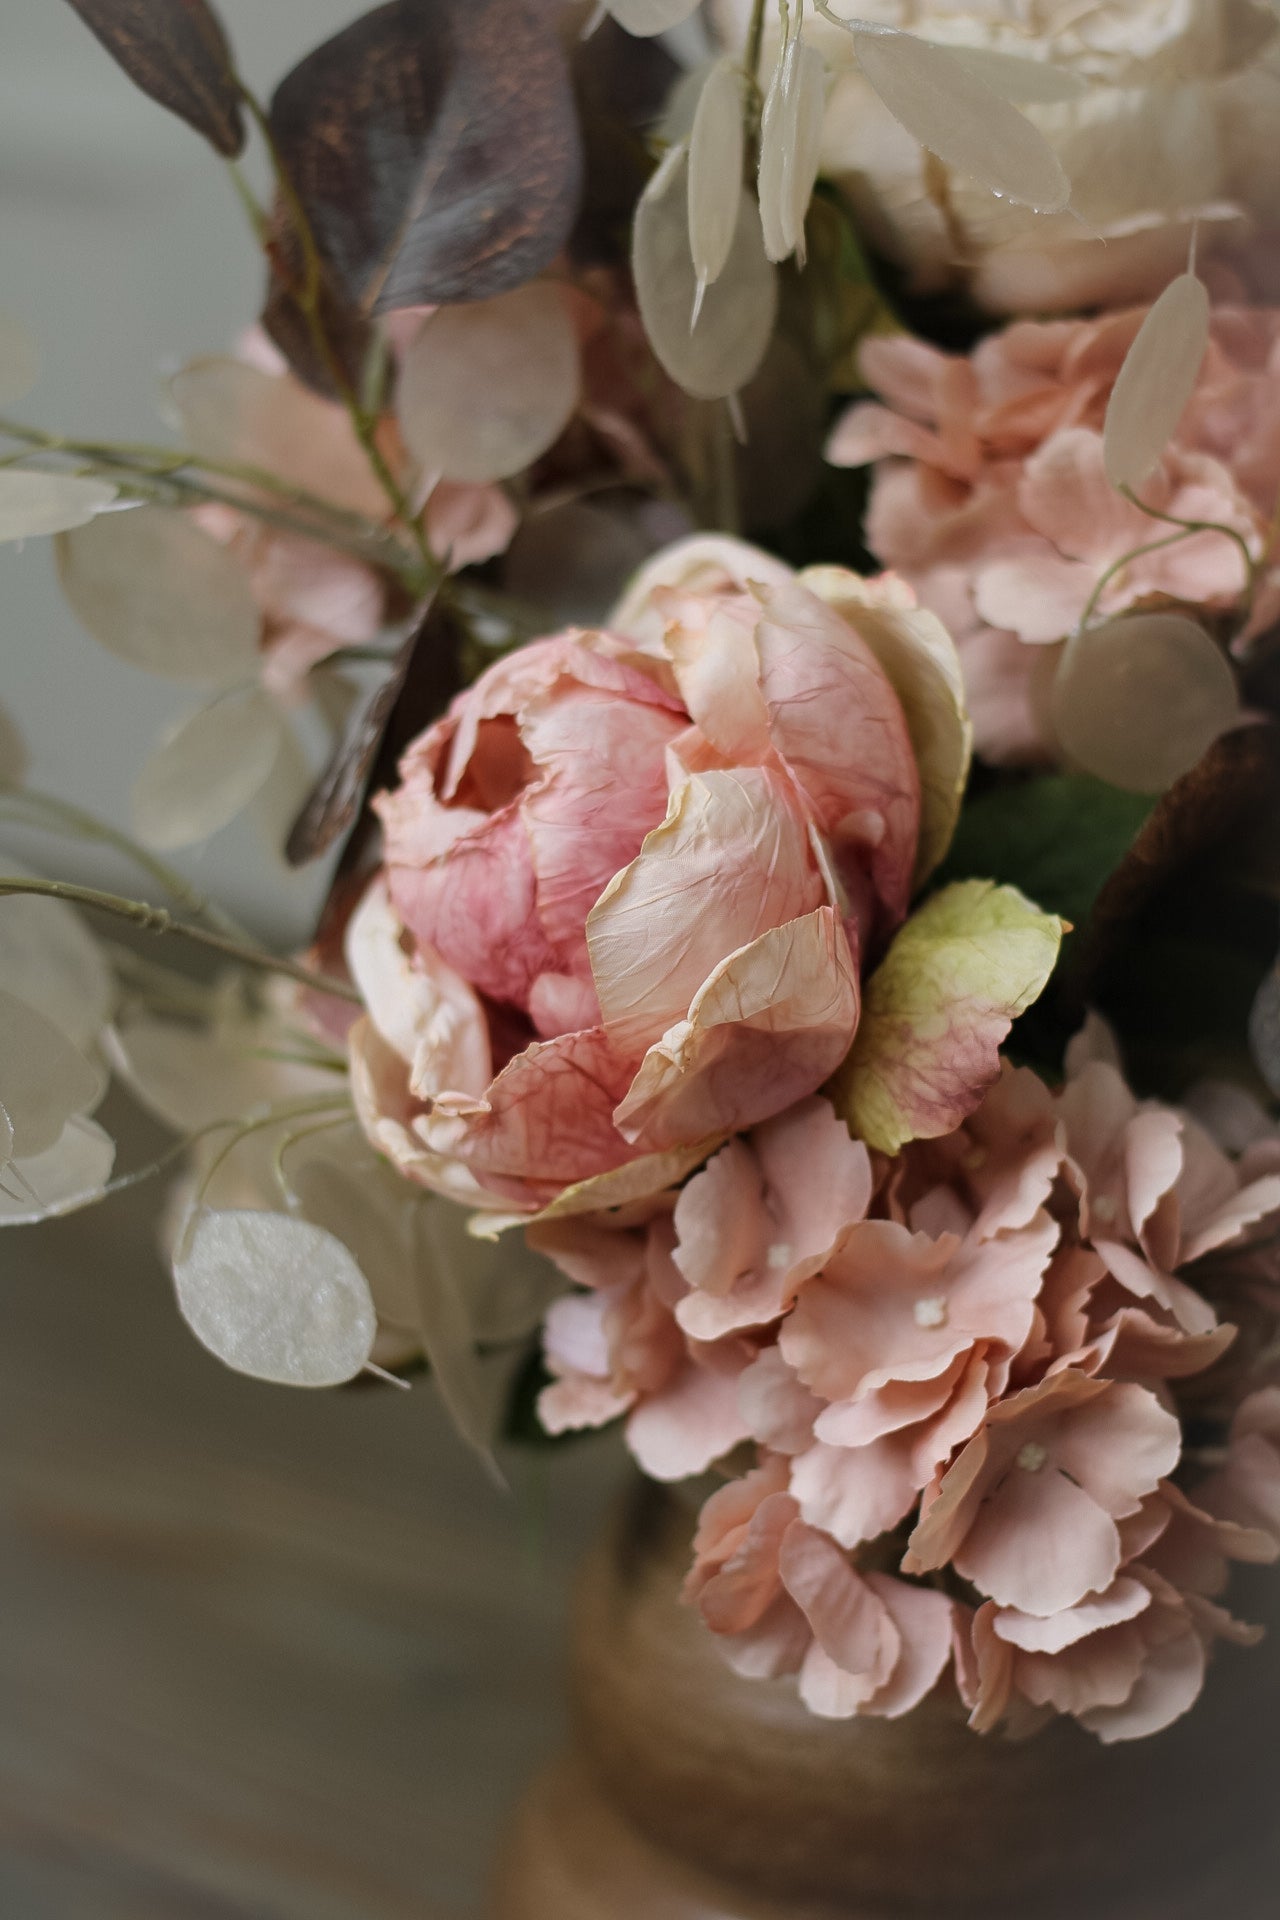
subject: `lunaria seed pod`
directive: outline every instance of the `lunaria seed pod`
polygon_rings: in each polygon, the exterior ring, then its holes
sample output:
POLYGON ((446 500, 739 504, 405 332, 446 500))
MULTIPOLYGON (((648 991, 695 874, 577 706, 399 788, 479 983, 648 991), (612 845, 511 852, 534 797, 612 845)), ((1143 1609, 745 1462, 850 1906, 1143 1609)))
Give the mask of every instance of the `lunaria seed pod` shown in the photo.
POLYGON ((1239 708, 1235 677, 1225 655, 1200 625, 1181 614, 1159 612, 1117 616, 1074 635, 1064 650, 1051 697, 1052 722, 1063 750, 1083 769, 1119 788, 1142 793, 1160 793, 1198 761, 1215 738, 1235 722, 1239 708))
POLYGON ((740 190, 732 241, 722 272, 705 291, 696 324, 690 326, 699 284, 688 235, 688 149, 679 145, 672 149, 650 182, 637 207, 633 233, 633 274, 642 320, 656 356, 673 380, 694 398, 717 399, 736 393, 759 368, 774 328, 778 298, 775 270, 766 258, 756 203, 746 188, 740 190))

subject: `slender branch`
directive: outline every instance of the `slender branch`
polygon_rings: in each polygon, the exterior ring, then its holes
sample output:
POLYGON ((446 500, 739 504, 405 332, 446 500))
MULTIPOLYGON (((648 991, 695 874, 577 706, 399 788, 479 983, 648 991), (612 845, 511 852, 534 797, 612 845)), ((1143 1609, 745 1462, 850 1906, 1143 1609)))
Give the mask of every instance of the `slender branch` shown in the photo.
POLYGON ((1184 527, 1181 531, 1130 550, 1111 563, 1098 578, 1077 623, 1075 632, 1082 632, 1088 625, 1106 588, 1114 577, 1134 560, 1183 541, 1196 529, 1184 527))
POLYGON ((248 939, 246 931, 224 910, 194 889, 177 870, 124 833, 89 812, 59 798, 27 789, 20 789, 0 797, 0 810, 28 809, 37 818, 13 821, 18 827, 36 831, 58 832, 113 848, 165 889, 179 905, 228 937, 239 940, 248 939))
POLYGON ((760 72, 763 44, 764 29, 768 0, 753 0, 753 8, 748 31, 744 60, 744 66, 749 81, 756 92, 760 92, 760 72))
POLYGON ((175 919, 165 908, 70 883, 0 876, 0 896, 30 894, 63 900, 124 919, 148 932, 178 935, 254 969, 283 975, 310 989, 360 1005, 360 994, 349 984, 208 929, 175 919))
POLYGON ((1251 605, 1257 577, 1257 566, 1244 536, 1236 529, 1224 523, 1185 518, 1157 509, 1142 501, 1128 484, 1124 482, 1117 489, 1123 497, 1145 515, 1158 521, 1181 529, 1188 534, 1206 532, 1216 533, 1232 540, 1241 553, 1245 570, 1245 602, 1246 614, 1251 605))

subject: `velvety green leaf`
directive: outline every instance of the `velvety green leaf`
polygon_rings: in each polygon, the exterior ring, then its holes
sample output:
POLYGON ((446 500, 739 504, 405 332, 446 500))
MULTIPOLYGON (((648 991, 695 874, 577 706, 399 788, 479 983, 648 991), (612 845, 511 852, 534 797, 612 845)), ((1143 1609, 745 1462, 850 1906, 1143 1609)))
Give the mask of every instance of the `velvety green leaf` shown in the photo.
POLYGON ((278 87, 269 109, 273 137, 336 286, 365 313, 491 297, 534 278, 563 247, 576 213, 581 177, 580 141, 565 59, 552 9, 516 0, 391 0, 353 23, 305 58, 278 87))
POLYGON ((914 1138, 934 1138, 953 1130, 976 1106, 999 1071, 999 1049, 1013 1021, 1042 991, 1057 959, 1063 928, 1057 916, 1041 911, 1014 888, 971 879, 936 892, 899 930, 885 957, 866 985, 861 1019, 852 1052, 829 1087, 830 1095, 857 1139, 890 1154, 914 1138))
POLYGON ((199 132, 225 157, 235 157, 244 147, 245 135, 238 84, 225 32, 207 0, 68 0, 70 4, 137 87, 199 132))
POLYGON ((1074 925, 1083 925, 1104 882, 1123 859, 1153 808, 1151 798, 1121 791, 1086 775, 1039 776, 1012 787, 1004 783, 965 806, 941 877, 950 880, 981 874, 1014 885, 1074 925))

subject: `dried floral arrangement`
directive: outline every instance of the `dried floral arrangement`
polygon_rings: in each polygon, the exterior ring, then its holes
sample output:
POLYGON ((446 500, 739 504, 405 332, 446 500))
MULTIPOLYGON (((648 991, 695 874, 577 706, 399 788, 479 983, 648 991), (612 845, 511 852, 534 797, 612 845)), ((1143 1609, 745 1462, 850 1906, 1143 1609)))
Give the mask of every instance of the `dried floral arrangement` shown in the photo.
MULTIPOLYGON (((17 1226, 90 1204, 156 1168, 120 1170, 96 1111, 111 1076, 175 1133, 162 1229, 182 1315, 229 1366, 295 1387, 429 1373, 479 1450, 617 1423, 644 1473, 704 1490, 686 1596, 742 1674, 792 1676, 813 1713, 902 1715, 940 1683, 956 1686, 981 1732, 1071 1714, 1106 1742, 1157 1732, 1193 1704, 1214 1642, 1256 1637, 1223 1603, 1230 1567, 1280 1556, 1280 976, 1276 966, 1280 580, 1280 309, 1268 305, 1280 212, 1273 119, 1280 21, 1268 4, 911 5, 844 20, 820 0, 604 0, 390 0, 308 55, 260 105, 206 0, 70 0, 119 65, 227 160, 269 275, 261 321, 229 356, 192 362, 165 386, 172 445, 100 446, 0 418, 0 537, 52 536, 64 594, 98 643, 194 695, 136 779, 131 835, 29 787, 18 729, 0 715, 0 826, 127 854, 146 899, 41 878, 6 857, 0 885, 0 1221, 17 1226), (272 953, 191 888, 167 856, 216 832, 282 772, 300 786, 288 857, 334 859, 329 900, 310 953, 272 953), (109 939, 112 915, 218 956, 203 978, 109 939), (236 164, 253 133, 275 184, 263 205, 236 164)), ((0 372, 6 409, 30 377, 30 343, 6 322, 0 372)))

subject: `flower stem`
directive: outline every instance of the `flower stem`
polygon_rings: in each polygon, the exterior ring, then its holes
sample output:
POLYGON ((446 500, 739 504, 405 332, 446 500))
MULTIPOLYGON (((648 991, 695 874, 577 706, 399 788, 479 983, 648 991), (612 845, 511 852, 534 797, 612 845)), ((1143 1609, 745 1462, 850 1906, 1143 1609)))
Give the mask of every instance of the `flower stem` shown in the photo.
POLYGON ((235 960, 239 965, 288 977, 309 989, 361 1005, 359 993, 351 985, 213 930, 175 919, 167 909, 98 890, 69 883, 0 875, 0 896, 28 894, 58 899, 123 918, 150 933, 175 934, 235 960))
POLYGON ((227 937, 240 940, 249 938, 243 928, 218 905, 196 891, 175 868, 120 831, 90 812, 51 795, 24 789, 0 797, 0 809, 25 808, 37 817, 13 822, 17 826, 37 831, 57 832, 113 848, 166 890, 179 905, 227 937))

